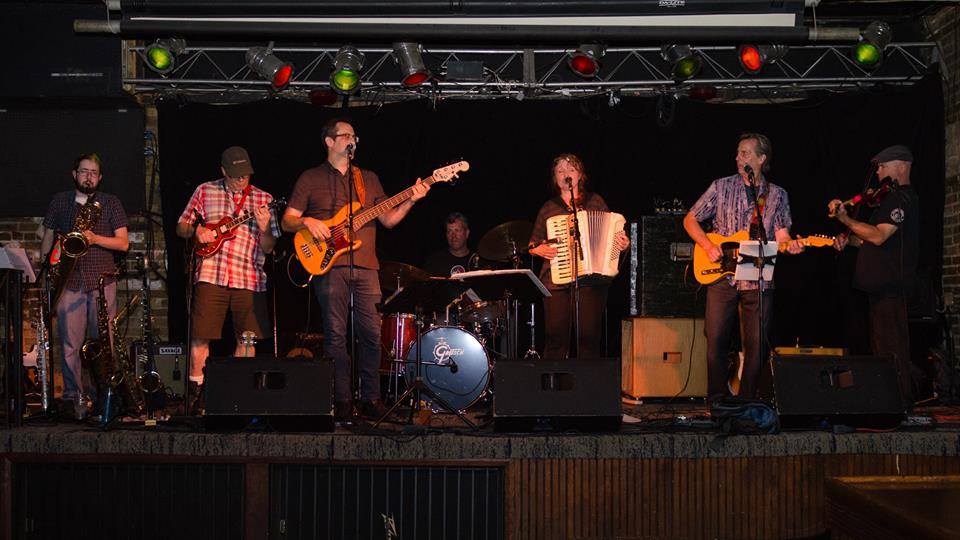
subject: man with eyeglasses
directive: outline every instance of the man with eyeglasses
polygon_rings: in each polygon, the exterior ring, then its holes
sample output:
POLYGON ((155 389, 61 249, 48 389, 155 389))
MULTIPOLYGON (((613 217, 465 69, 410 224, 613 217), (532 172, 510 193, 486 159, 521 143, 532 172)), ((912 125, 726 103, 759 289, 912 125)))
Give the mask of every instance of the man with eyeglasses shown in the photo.
POLYGON ((876 355, 893 355, 899 374, 899 383, 905 406, 912 409, 913 397, 907 303, 908 291, 915 277, 919 256, 919 196, 911 184, 912 153, 907 146, 895 145, 884 149, 872 158, 878 180, 892 180, 896 184, 864 222, 849 215, 841 201, 836 199, 827 204, 829 215, 848 227, 850 234, 840 235, 835 242, 835 248, 842 251, 847 245, 859 248, 853 283, 855 288, 866 293, 869 300, 869 332, 872 353, 876 355))
MULTIPOLYGON (((63 403, 72 406, 77 419, 85 418, 87 411, 87 402, 81 368, 80 350, 85 340, 88 327, 94 338, 98 337, 97 310, 99 296, 98 281, 101 274, 116 271, 115 256, 128 250, 128 221, 121 202, 115 195, 98 191, 102 180, 100 157, 94 153, 80 155, 75 159, 72 174, 74 189, 54 194, 43 222, 44 232, 41 244, 41 255, 46 256, 54 245, 55 235, 63 235, 73 230, 75 220, 80 208, 92 198, 102 206, 100 217, 90 229, 83 232, 89 246, 87 252, 78 258, 55 308, 63 350, 63 403)), ((111 276, 104 279, 104 291, 109 317, 114 317, 116 308, 116 276, 111 276)), ((94 388, 88 385, 86 389, 91 397, 96 397, 94 388)))
MULTIPOLYGON (((330 229, 321 221, 331 218, 351 200, 361 202, 364 209, 371 208, 387 198, 379 179, 373 171, 350 166, 359 141, 353 125, 345 119, 335 118, 326 123, 320 131, 327 153, 326 161, 321 165, 303 172, 297 180, 283 218, 283 230, 293 232, 306 227, 315 238, 330 238, 330 229)), ((358 340, 358 372, 360 377, 359 410, 361 415, 370 418, 381 416, 386 411, 380 400, 379 362, 380 358, 380 317, 375 306, 381 297, 378 275, 379 265, 376 255, 376 222, 372 220, 356 232, 356 238, 362 241, 361 247, 353 253, 355 334, 358 340)), ((312 287, 320 305, 323 324, 325 352, 335 360, 335 417, 341 421, 349 419, 353 413, 349 349, 346 334, 349 315, 350 279, 350 255, 344 254, 335 261, 327 273, 312 280, 312 287)), ((386 228, 392 228, 404 218, 417 201, 425 197, 430 187, 417 178, 411 198, 377 217, 386 228)))
POLYGON ((266 335, 264 329, 269 327, 267 311, 266 287, 267 279, 264 269, 265 254, 271 252, 281 234, 277 218, 268 206, 273 200, 272 195, 252 185, 251 180, 254 171, 247 150, 234 145, 223 152, 221 158, 222 178, 199 184, 178 220, 176 231, 178 236, 204 244, 214 241, 217 235, 203 223, 215 223, 226 217, 239 218, 250 212, 255 218, 240 226, 235 237, 225 240, 220 249, 213 254, 199 259, 194 270, 193 280, 195 288, 192 294, 189 393, 194 399, 188 411, 198 415, 203 412, 204 367, 209 354, 210 340, 220 338, 227 311, 231 312, 236 346, 234 356, 251 356, 253 351, 240 340, 244 332, 251 332, 260 339, 266 335))

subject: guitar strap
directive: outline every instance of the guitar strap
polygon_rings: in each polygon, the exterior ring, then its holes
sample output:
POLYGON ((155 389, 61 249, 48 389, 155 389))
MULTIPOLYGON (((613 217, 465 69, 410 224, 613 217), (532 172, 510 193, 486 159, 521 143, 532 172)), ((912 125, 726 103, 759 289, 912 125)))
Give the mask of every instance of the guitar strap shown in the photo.
POLYGON ((237 217, 241 208, 243 207, 245 200, 251 191, 252 189, 252 184, 248 184, 244 189, 240 200, 237 204, 235 208, 233 213, 234 217, 237 217))
POLYGON ((358 199, 362 207, 365 206, 365 188, 361 172, 359 168, 355 166, 351 166, 351 171, 355 189, 358 199))

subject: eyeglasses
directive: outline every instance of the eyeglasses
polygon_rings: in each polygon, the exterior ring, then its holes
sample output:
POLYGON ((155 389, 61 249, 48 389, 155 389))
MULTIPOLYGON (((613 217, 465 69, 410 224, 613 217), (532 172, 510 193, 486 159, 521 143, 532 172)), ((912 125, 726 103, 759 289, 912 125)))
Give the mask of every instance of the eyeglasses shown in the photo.
POLYGON ((81 176, 93 176, 95 177, 100 175, 100 171, 96 170, 84 169, 79 169, 75 171, 77 172, 76 173, 81 176))
POLYGON ((355 142, 359 142, 360 138, 356 134, 348 133, 342 133, 334 135, 334 138, 345 137, 350 138, 355 142))

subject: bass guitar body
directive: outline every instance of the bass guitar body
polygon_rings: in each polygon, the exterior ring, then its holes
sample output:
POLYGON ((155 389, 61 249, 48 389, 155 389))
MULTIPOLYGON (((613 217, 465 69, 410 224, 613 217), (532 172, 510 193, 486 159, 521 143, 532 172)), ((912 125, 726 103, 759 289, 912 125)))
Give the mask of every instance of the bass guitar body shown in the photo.
POLYGON ((349 229, 349 214, 351 205, 355 217, 362 208, 358 201, 341 208, 333 217, 322 222, 331 230, 331 237, 325 240, 320 239, 312 235, 308 229, 302 228, 295 234, 293 242, 296 256, 306 270, 313 275, 324 275, 329 271, 335 261, 343 254, 361 248, 362 240, 353 239, 353 235, 349 229))

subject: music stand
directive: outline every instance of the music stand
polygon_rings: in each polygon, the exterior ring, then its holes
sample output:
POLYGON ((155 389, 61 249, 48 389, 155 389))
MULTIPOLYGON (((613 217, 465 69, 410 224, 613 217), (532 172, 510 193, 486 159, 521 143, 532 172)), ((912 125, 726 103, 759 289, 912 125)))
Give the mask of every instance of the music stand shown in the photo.
POLYGON ((381 313, 414 313, 418 335, 416 345, 415 380, 384 414, 374 424, 375 428, 385 419, 402 403, 412 395, 414 400, 410 416, 411 420, 420 410, 422 394, 428 397, 442 409, 455 414, 466 424, 476 431, 477 426, 466 418, 464 414, 451 406, 424 383, 422 369, 423 313, 444 309, 455 298, 463 294, 467 288, 464 284, 451 279, 441 278, 433 278, 423 281, 414 281, 399 289, 385 301, 381 307, 381 313))
MULTIPOLYGON (((757 353, 763 362, 763 349, 767 340, 764 325, 764 294, 765 282, 772 283, 776 257, 779 244, 775 241, 762 242, 758 240, 748 240, 739 242, 738 257, 736 269, 734 276, 735 280, 757 282, 759 332, 757 345, 758 349, 757 353)), ((742 371, 743 367, 741 364, 741 385, 737 395, 742 395, 742 371)), ((751 394, 747 399, 754 399, 751 394)))
POLYGON ((451 279, 461 281, 472 289, 483 300, 506 300, 507 304, 506 314, 508 334, 507 355, 512 358, 517 358, 517 301, 532 302, 551 295, 549 291, 530 269, 507 269, 505 270, 481 270, 456 274, 451 279))

